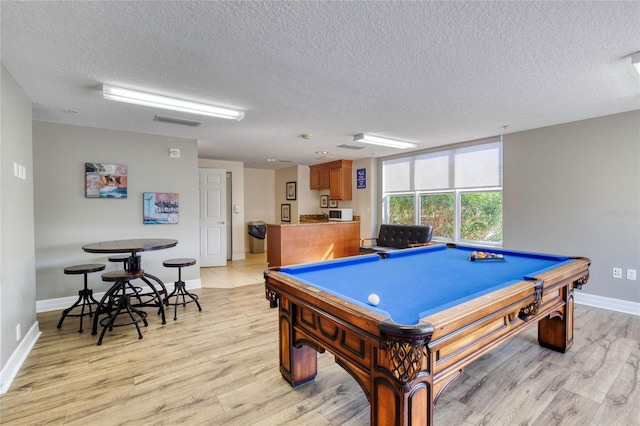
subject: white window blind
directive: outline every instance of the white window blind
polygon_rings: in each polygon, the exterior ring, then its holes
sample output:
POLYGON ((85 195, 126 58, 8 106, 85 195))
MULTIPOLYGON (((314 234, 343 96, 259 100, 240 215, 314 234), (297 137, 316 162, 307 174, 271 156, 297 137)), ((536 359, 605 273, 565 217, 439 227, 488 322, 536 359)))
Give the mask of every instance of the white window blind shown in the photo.
POLYGON ((451 151, 438 152, 426 154, 415 157, 415 190, 427 190, 448 189, 452 185, 450 177, 451 163, 451 151))
POLYGON ((384 163, 384 180, 383 186, 385 192, 390 191, 390 192, 405 191, 411 189, 412 157, 403 158, 386 161, 384 163))
POLYGON ((502 182, 501 163, 501 152, 502 146, 501 142, 479 145, 457 149, 455 151, 455 187, 460 188, 501 186, 502 182))
POLYGON ((479 188, 498 187, 502 185, 502 142, 494 140, 490 142, 476 145, 465 146, 453 149, 415 154, 410 156, 383 160, 383 192, 426 191, 468 188, 479 188))

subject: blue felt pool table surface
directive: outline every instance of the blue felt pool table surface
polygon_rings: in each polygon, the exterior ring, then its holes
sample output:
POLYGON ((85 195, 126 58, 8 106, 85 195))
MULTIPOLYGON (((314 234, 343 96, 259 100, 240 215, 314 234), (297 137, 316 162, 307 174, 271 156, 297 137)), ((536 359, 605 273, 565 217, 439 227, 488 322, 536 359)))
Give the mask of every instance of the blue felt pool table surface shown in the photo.
POLYGON ((570 257, 459 245, 452 247, 441 244, 427 247, 395 251, 382 258, 376 254, 339 259, 325 262, 280 268, 280 272, 300 282, 390 317, 394 321, 400 324, 412 325, 417 323, 419 319, 535 276, 564 263, 574 261, 570 257), (504 255, 504 261, 469 261, 472 250, 480 250, 504 255), (374 307, 366 301, 371 293, 379 295, 380 303, 374 307))

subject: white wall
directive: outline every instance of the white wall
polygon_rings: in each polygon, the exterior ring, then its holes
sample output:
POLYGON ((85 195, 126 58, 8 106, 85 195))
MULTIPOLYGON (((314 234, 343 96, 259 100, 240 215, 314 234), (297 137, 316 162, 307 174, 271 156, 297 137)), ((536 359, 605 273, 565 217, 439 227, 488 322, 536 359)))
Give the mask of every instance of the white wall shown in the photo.
POLYGON ((511 134, 504 136, 504 248, 590 257, 591 262, 589 283, 583 288, 583 293, 640 303, 640 281, 626 281, 626 268, 640 269, 640 110, 511 134), (612 267, 623 267, 623 279, 612 279, 612 267))
MULTIPOLYGON (((33 122, 35 201, 36 261, 37 301, 77 295, 82 277, 64 275, 63 268, 70 265, 98 262, 109 264, 107 270, 122 267, 107 261, 108 255, 90 254, 81 249, 81 245, 99 241, 134 238, 173 238, 179 241, 177 246, 169 249, 142 253, 142 267, 166 282, 174 282, 177 278, 175 269, 162 267, 162 260, 182 257, 199 258, 197 155, 197 144, 194 140, 40 122, 33 122), (85 199, 84 167, 86 162, 128 165, 128 197, 124 199, 85 199), (170 225, 143 225, 143 192, 164 192, 179 193, 179 223, 170 225), (181 149, 180 159, 169 158, 169 148, 181 149)), ((89 274, 90 286, 96 291, 105 291, 109 285, 100 281, 100 274, 89 274)), ((183 269, 183 280, 200 280, 198 267, 183 269)))
POLYGON ((232 247, 231 260, 241 260, 245 258, 245 234, 247 234, 247 226, 245 220, 245 200, 244 177, 244 168, 243 163, 237 162, 209 159, 198 159, 198 168, 208 168, 223 169, 232 174, 232 186, 231 203, 240 205, 240 213, 232 213, 232 247))
POLYGON ((34 173, 32 150, 32 106, 29 99, 2 64, 0 78, 0 243, 0 340, 0 393, 5 392, 39 333, 36 317, 36 289, 34 243, 33 195, 34 173), (14 178, 14 162, 26 167, 26 179, 14 178), (21 328, 21 339, 16 339, 16 329, 19 324, 21 328))

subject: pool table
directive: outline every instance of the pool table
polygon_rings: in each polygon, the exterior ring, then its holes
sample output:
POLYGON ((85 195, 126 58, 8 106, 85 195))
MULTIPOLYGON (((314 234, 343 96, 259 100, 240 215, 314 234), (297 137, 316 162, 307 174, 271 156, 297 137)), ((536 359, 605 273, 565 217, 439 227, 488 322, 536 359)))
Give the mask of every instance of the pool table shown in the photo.
POLYGON ((541 346, 560 352, 566 352, 573 344, 574 290, 588 282, 590 259, 448 244, 389 252, 384 257, 374 254, 316 263, 269 269, 265 270, 265 292, 272 308, 279 307, 279 346, 281 375, 294 387, 314 379, 317 371, 317 352, 329 351, 362 388, 371 406, 370 415, 371 425, 387 425, 432 424, 434 406, 442 392, 462 374, 466 365, 530 326, 538 323, 538 341, 541 346), (478 250, 501 254, 502 258, 471 261, 471 253, 478 250), (368 302, 370 294, 378 295, 379 303, 375 306, 368 302))

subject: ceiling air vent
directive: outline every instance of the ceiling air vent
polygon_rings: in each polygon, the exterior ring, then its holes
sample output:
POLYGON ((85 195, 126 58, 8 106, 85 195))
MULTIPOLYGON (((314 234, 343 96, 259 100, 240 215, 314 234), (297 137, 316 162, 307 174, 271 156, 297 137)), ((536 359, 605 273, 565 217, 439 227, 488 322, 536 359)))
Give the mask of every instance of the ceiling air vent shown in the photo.
POLYGON ((365 148, 364 146, 358 146, 354 145, 342 144, 343 145, 339 145, 336 147, 350 149, 355 150, 359 150, 365 148))
POLYGON ((199 126, 203 123, 201 121, 197 121, 173 117, 158 115, 154 116, 154 121, 162 122, 171 124, 175 124, 188 126, 195 127, 199 126))

